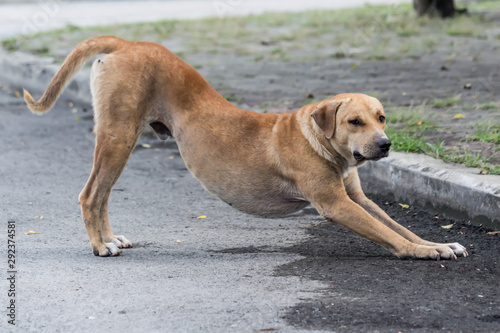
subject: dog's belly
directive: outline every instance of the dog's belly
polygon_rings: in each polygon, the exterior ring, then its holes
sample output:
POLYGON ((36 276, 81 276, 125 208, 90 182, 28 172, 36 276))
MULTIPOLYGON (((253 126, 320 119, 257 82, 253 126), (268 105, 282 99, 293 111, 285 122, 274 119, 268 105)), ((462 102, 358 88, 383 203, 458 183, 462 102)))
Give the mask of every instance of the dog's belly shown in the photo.
POLYGON ((267 217, 280 216, 292 213, 306 207, 309 203, 302 195, 295 185, 290 182, 279 177, 266 175, 264 170, 254 169, 250 166, 243 170, 237 168, 207 167, 210 163, 205 164, 204 167, 193 167, 189 162, 189 157, 185 164, 189 170, 201 183, 205 189, 230 206, 245 213, 267 217))
POLYGON ((286 215, 298 211, 310 204, 303 197, 295 196, 291 193, 280 192, 267 189, 247 191, 240 193, 234 193, 234 191, 225 191, 218 187, 208 186, 202 181, 201 181, 205 188, 211 193, 232 207, 238 210, 249 214, 267 217, 273 217, 286 215))

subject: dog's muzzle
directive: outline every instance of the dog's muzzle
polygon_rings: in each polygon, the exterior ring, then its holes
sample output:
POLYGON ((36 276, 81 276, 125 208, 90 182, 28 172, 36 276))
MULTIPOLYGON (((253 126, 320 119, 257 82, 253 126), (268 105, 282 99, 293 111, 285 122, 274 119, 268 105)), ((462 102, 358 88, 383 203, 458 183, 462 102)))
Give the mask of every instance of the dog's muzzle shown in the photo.
POLYGON ((353 154, 354 159, 359 162, 366 160, 378 160, 389 155, 389 151, 391 146, 391 142, 387 137, 379 139, 376 143, 375 154, 369 154, 372 156, 364 156, 358 151, 354 151, 353 154))

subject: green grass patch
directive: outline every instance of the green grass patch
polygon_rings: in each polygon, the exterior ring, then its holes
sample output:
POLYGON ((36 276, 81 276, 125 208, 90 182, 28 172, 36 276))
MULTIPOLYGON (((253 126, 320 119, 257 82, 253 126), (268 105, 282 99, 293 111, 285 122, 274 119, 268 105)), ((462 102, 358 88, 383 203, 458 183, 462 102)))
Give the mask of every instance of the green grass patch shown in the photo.
POLYGON ((392 109, 387 112, 386 116, 386 120, 388 124, 403 124, 407 127, 411 129, 421 128, 430 129, 435 127, 431 114, 429 113, 427 105, 424 103, 417 106, 401 107, 392 109))
POLYGON ((478 1, 470 3, 466 6, 469 10, 484 11, 500 11, 500 3, 498 0, 494 0, 492 1, 478 1))
POLYGON ((475 106, 475 109, 478 110, 491 110, 495 111, 499 109, 499 104, 494 102, 490 102, 488 103, 480 104, 475 106))
POLYGON ((418 153, 425 154, 449 163, 459 163, 469 167, 479 168, 486 171, 490 174, 500 175, 500 166, 490 163, 488 159, 481 156, 480 152, 468 149, 447 148, 438 138, 437 140, 425 137, 426 128, 424 127, 414 130, 409 129, 401 130, 397 130, 392 127, 387 127, 386 132, 392 143, 391 149, 408 153, 418 153))
POLYGON ((476 129, 476 134, 471 136, 467 138, 466 137, 466 141, 477 141, 491 143, 496 144, 500 144, 500 124, 495 124, 489 123, 487 124, 477 124, 473 127, 476 129))
POLYGON ((461 94, 455 96, 443 99, 435 99, 432 105, 432 107, 437 108, 442 108, 454 106, 456 104, 457 104, 461 97, 461 94))

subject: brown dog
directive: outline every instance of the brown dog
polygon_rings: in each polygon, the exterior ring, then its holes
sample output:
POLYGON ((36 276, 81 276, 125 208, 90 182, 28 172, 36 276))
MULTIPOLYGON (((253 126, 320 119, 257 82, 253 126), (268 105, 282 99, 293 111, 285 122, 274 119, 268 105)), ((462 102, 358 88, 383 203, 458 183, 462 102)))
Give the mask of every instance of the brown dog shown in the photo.
POLYGON ((391 143, 384 132, 385 118, 383 107, 377 99, 361 94, 342 94, 321 102, 306 106, 291 114, 263 114, 239 109, 222 97, 191 67, 159 44, 144 42, 130 42, 114 37, 98 37, 81 42, 67 58, 38 103, 26 90, 23 95, 29 108, 36 113, 43 113, 53 105, 64 86, 84 63, 97 54, 108 53, 93 63, 91 81, 95 119, 96 142, 93 168, 88 181, 79 197, 84 221, 94 254, 101 256, 115 256, 132 244, 123 236, 115 236, 110 228, 107 208, 110 191, 120 175, 144 128, 149 124, 162 140, 171 135, 175 140, 187 167, 206 189, 231 206, 244 212, 266 216, 281 215, 297 211, 311 203, 323 217, 330 219, 375 242, 399 257, 455 259, 457 255, 467 256, 467 250, 458 243, 438 244, 423 240, 394 221, 363 194, 356 168, 367 160, 377 160, 388 155, 391 143))

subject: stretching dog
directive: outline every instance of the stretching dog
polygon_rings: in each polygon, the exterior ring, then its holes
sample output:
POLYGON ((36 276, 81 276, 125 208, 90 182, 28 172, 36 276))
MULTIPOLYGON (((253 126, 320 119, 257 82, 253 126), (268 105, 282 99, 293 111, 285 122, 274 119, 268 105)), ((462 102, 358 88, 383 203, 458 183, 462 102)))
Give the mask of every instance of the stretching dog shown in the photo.
POLYGON ((391 143, 384 132, 385 116, 383 107, 377 99, 361 94, 341 94, 327 100, 306 106, 290 114, 261 114, 237 108, 217 93, 199 73, 161 45, 147 42, 131 42, 106 35, 84 41, 71 52, 39 101, 35 101, 28 92, 24 90, 24 98, 30 110, 40 114, 50 109, 69 80, 89 59, 98 54, 106 54, 92 63, 91 86, 95 116, 96 141, 93 168, 87 183, 79 197, 84 222, 94 254, 98 256, 115 256, 132 244, 123 236, 116 236, 111 230, 108 219, 108 201, 111 190, 125 166, 144 128, 149 124, 162 140, 173 136, 189 171, 213 194, 231 206, 246 213, 268 216, 283 215, 299 210, 311 203, 322 216, 340 224, 382 246, 399 257, 456 259, 457 256, 468 256, 466 249, 458 243, 440 244, 425 241, 398 224, 363 194, 356 168, 368 160, 377 160, 388 155, 391 143))

